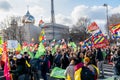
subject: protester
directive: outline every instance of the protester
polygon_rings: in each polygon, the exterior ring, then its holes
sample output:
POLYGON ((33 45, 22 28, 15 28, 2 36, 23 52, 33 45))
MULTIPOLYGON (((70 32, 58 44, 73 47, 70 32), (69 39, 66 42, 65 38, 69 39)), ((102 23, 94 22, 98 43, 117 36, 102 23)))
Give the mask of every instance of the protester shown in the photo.
POLYGON ((96 57, 94 53, 90 50, 89 49, 86 53, 86 58, 87 56, 90 60, 90 62, 89 63, 94 65, 97 66, 96 59, 96 57))
POLYGON ((17 77, 16 78, 15 80, 24 80, 25 76, 25 59, 21 57, 23 56, 20 54, 19 54, 15 57, 17 58, 16 63, 16 70, 11 70, 10 73, 14 73, 12 74, 17 77))
POLYGON ((61 62, 61 67, 62 69, 66 69, 69 64, 69 59, 68 52, 64 50, 62 53, 61 62))
POLYGON ((52 68, 53 64, 53 54, 52 56, 51 51, 47 51, 46 55, 49 61, 49 68, 52 68))
POLYGON ((34 79, 32 80, 36 79, 34 80, 39 80, 40 78, 39 74, 40 75, 39 71, 41 70, 40 62, 42 61, 39 59, 34 58, 30 60, 31 70, 31 77, 34 79))
POLYGON ((93 78, 93 80, 97 80, 99 74, 99 72, 96 66, 90 62, 90 58, 89 57, 86 57, 84 58, 84 65, 85 67, 89 68, 90 71, 93 71, 91 72, 92 75, 91 75, 91 80, 93 78), (93 76, 93 77, 92 77, 93 76))
POLYGON ((104 74, 103 65, 104 62, 103 59, 104 61, 103 57, 102 52, 100 48, 98 48, 97 51, 96 62, 97 60, 97 67, 98 67, 101 72, 102 70, 102 74, 101 75, 103 76, 99 76, 103 78, 104 78, 104 74))
POLYGON ((84 65, 82 61, 82 60, 77 58, 75 62, 74 71, 75 69, 75 80, 81 80, 81 72, 82 68, 84 65))
POLYGON ((44 80, 49 80, 47 78, 47 74, 49 71, 49 63, 47 62, 49 62, 48 58, 44 55, 40 55, 42 56, 40 57, 42 61, 40 64, 41 68, 41 75, 44 80))
POLYGON ((61 67, 61 61, 60 60, 62 56, 61 51, 60 49, 57 49, 57 51, 54 57, 54 65, 58 67, 61 67))
POLYGON ((70 60, 70 64, 69 65, 66 69, 65 73, 64 73, 66 77, 66 80, 74 80, 74 76, 75 70, 74 71, 75 61, 76 61, 74 57, 73 56, 70 60))
MULTIPOLYGON (((82 80, 87 80, 89 77, 89 80, 96 80, 96 79, 95 75, 96 77, 95 69, 94 68, 90 62, 90 58, 86 57, 84 59, 84 67, 82 68, 83 76, 81 76, 82 80), (86 75, 84 74, 85 70, 87 74, 86 75)), ((82 74, 82 73, 81 72, 81 74, 82 74)))
POLYGON ((118 75, 119 77, 120 73, 120 50, 118 50, 117 54, 118 55, 114 57, 114 75, 118 75))

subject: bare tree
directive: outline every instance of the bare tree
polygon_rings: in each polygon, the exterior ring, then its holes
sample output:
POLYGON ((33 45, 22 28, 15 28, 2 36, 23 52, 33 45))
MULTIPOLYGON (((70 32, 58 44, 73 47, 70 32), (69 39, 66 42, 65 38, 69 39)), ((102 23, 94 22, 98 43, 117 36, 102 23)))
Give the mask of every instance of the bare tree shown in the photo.
POLYGON ((68 40, 69 36, 69 27, 68 29, 64 29, 63 32, 62 34, 61 32, 61 37, 64 39, 68 40))
POLYGON ((120 14, 118 13, 116 14, 114 14, 110 16, 108 20, 110 26, 112 24, 116 24, 120 23, 120 14))
POLYGON ((77 23, 74 25, 73 26, 71 29, 70 33, 70 37, 75 41, 77 42, 85 40, 87 38, 89 38, 87 37, 91 34, 87 33, 86 29, 87 27, 90 23, 90 19, 82 17, 83 18, 78 19, 77 23))
POLYGON ((21 25, 21 17, 17 17, 13 16, 14 17, 8 17, 2 22, 1 23, 1 28, 3 33, 4 41, 9 40, 17 40, 21 43, 23 40, 24 42, 24 36, 23 35, 25 31, 24 30, 22 26, 21 25))

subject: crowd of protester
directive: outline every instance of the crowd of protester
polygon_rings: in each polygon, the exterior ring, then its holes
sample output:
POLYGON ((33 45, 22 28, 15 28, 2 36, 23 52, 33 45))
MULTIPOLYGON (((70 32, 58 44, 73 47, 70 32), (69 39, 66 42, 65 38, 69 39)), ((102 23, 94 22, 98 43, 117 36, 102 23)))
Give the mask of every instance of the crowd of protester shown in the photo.
MULTIPOLYGON (((50 73, 51 71, 54 67, 58 67, 64 69, 65 69, 65 74, 64 72, 66 79, 64 80, 96 80, 100 77, 103 77, 104 79, 104 70, 103 65, 104 63, 113 65, 115 72, 115 74, 119 74, 120 70, 119 72, 118 66, 114 65, 119 63, 118 62, 118 61, 120 57, 120 48, 118 47, 99 48, 80 48, 75 51, 74 50, 73 48, 67 46, 66 48, 56 48, 56 51, 53 55, 51 50, 46 48, 46 50, 45 55, 41 55, 40 58, 36 59, 33 58, 32 60, 28 53, 29 52, 24 52, 24 54, 9 53, 9 61, 11 69, 9 72, 12 74, 13 78, 13 80, 40 80, 40 78, 43 78, 44 80, 48 80, 47 73, 50 73)), ((4 68, 2 64, 4 63, 2 62, 1 61, 1 65, 3 69, 5 69, 4 68)), ((33 53, 35 56, 36 52, 36 51, 34 51, 33 53)))

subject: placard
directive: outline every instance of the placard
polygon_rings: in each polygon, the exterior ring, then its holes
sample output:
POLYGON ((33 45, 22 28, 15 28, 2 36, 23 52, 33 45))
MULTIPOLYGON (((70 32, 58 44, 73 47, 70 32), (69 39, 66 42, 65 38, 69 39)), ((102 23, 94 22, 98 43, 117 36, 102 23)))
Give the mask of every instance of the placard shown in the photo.
POLYGON ((8 40, 8 46, 6 46, 10 49, 12 49, 17 48, 18 44, 18 41, 16 40, 8 40))

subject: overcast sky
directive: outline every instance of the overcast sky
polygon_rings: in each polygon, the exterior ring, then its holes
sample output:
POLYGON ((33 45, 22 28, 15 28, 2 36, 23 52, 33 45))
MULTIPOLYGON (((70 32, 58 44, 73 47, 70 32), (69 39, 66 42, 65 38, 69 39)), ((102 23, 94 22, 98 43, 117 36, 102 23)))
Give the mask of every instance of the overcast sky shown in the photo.
MULTIPOLYGON (((120 13, 120 0, 54 0, 54 4, 55 12, 56 23, 58 23, 70 26, 70 25, 75 24, 78 18, 83 17, 87 17, 91 19, 92 21, 96 21, 98 25, 99 25, 102 30, 104 29, 104 24, 105 26, 106 20, 105 7, 103 7, 104 2, 105 3, 108 4, 109 8, 109 15, 116 13, 120 13)), ((46 22, 50 22, 51 11, 50 10, 51 6, 49 5, 51 4, 50 1, 52 0, 0 0, 0 21, 1 21, 8 16, 24 16, 26 13, 27 9, 27 5, 29 5, 29 10, 31 14, 32 15, 34 16, 36 21, 35 24, 36 26, 41 18, 41 15, 45 23, 46 22)))

